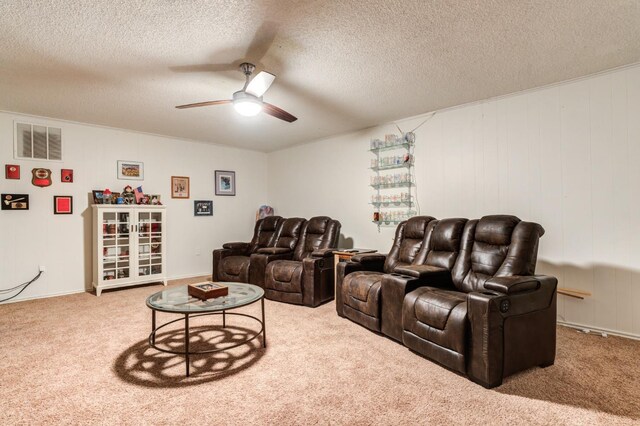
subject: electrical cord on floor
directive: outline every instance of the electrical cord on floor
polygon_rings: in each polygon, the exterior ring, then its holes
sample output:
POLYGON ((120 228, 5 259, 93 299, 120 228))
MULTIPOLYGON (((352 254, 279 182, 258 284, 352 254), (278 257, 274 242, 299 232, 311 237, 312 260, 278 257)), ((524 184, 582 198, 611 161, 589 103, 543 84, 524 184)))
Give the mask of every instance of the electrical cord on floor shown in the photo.
POLYGON ((42 271, 40 271, 34 278, 29 281, 9 289, 0 290, 0 294, 7 293, 9 293, 18 289, 21 288, 19 292, 12 296, 4 299, 0 299, 0 303, 10 300, 16 297, 24 291, 27 287, 38 279, 42 275, 42 271))

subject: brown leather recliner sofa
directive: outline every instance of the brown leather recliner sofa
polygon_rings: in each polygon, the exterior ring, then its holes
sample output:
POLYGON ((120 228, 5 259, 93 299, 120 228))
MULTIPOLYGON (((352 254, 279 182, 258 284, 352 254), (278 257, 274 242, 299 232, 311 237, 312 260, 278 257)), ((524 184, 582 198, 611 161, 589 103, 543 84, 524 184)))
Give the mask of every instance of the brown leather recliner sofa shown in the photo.
POLYGON ((428 225, 434 218, 427 216, 417 216, 403 222, 397 227, 393 245, 388 255, 384 255, 376 253, 353 256, 349 262, 338 264, 336 290, 336 308, 339 315, 344 316, 374 331, 380 332, 381 306, 380 302, 381 282, 385 274, 392 273, 395 267, 424 263, 423 253, 419 253, 428 225))
MULTIPOLYGON (((266 266, 264 287, 265 291, 265 297, 272 300, 314 307, 334 298, 334 273, 333 250, 337 245, 341 224, 327 216, 312 218, 305 223, 302 229, 300 238, 295 248, 290 254, 290 258, 270 261, 266 266)), ((257 257, 271 249, 258 250, 257 257)))
POLYGON ((244 282, 255 284, 265 289, 265 297, 272 300, 305 305, 314 307, 334 298, 334 274, 333 251, 337 246, 341 224, 337 221, 325 216, 314 217, 309 220, 302 218, 283 218, 274 216, 260 220, 256 223, 253 240, 249 243, 225 243, 222 249, 213 251, 213 270, 212 277, 213 281, 244 282))
MULTIPOLYGON (((555 359, 556 327, 556 277, 535 275, 538 242, 544 231, 540 225, 522 221, 513 215, 484 216, 478 220, 455 219, 433 220, 428 223, 418 256, 408 265, 399 265, 380 279, 378 296, 371 301, 379 306, 379 331, 402 342, 409 348, 487 387, 499 386, 505 376, 531 367, 552 365, 555 359)), ((354 297, 361 301, 365 296, 363 288, 353 284, 345 286, 351 271, 362 270, 366 267, 382 269, 379 263, 384 256, 377 255, 368 261, 365 254, 353 262, 338 264, 338 278, 342 301, 335 298, 338 314, 346 313, 344 298, 354 297)), ((409 222, 399 225, 396 240, 401 227, 409 222)))
POLYGON ((279 216, 271 216, 258 220, 255 225, 253 237, 250 242, 231 242, 223 244, 223 249, 217 249, 213 251, 212 277, 212 281, 237 282, 249 283, 250 256, 261 248, 272 247, 275 245, 278 232, 281 228, 283 218, 279 216))

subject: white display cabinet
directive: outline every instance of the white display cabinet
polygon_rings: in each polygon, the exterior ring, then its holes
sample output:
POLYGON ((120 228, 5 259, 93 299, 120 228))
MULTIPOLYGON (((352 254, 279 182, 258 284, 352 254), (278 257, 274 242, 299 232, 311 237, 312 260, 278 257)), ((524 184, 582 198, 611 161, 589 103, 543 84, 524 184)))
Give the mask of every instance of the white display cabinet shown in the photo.
POLYGON ((123 287, 153 282, 162 282, 166 287, 166 206, 144 205, 93 205, 93 285, 99 297, 103 289, 123 287))

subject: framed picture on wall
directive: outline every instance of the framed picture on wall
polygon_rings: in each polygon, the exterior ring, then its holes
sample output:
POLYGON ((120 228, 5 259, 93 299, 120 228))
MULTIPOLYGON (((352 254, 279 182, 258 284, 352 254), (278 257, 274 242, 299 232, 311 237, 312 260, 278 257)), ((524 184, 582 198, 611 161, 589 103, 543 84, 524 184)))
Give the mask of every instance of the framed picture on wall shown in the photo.
POLYGON ((54 206, 54 214, 73 214, 73 207, 72 196, 53 196, 54 206))
POLYGON ((101 190, 92 190, 93 203, 96 204, 103 204, 103 191, 101 190))
POLYGON ((144 180, 144 166, 142 162, 131 161, 121 160, 117 160, 117 179, 136 180, 144 180))
POLYGON ((227 171, 215 170, 215 195, 228 196, 236 196, 235 171, 227 171))
POLYGON ((190 190, 189 185, 189 177, 179 176, 171 176, 171 198, 177 198, 188 199, 190 190))
POLYGON ((194 216, 213 216, 213 202, 209 200, 194 200, 194 216))

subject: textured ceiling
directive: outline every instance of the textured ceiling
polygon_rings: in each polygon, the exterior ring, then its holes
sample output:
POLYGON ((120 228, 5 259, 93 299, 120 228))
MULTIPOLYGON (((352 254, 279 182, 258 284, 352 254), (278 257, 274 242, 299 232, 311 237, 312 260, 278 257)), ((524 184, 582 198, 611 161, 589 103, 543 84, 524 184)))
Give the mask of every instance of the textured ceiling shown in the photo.
POLYGON ((307 1, 101 0, 5 0, 0 3, 0 109, 268 151, 425 112, 561 81, 640 61, 640 0, 529 0, 444 1, 410 0, 307 1), (278 76, 264 99, 294 114, 300 119, 291 125, 266 115, 252 118, 241 117, 228 105, 176 111, 174 105, 227 98, 242 87, 243 77, 236 66, 245 59, 278 76))

